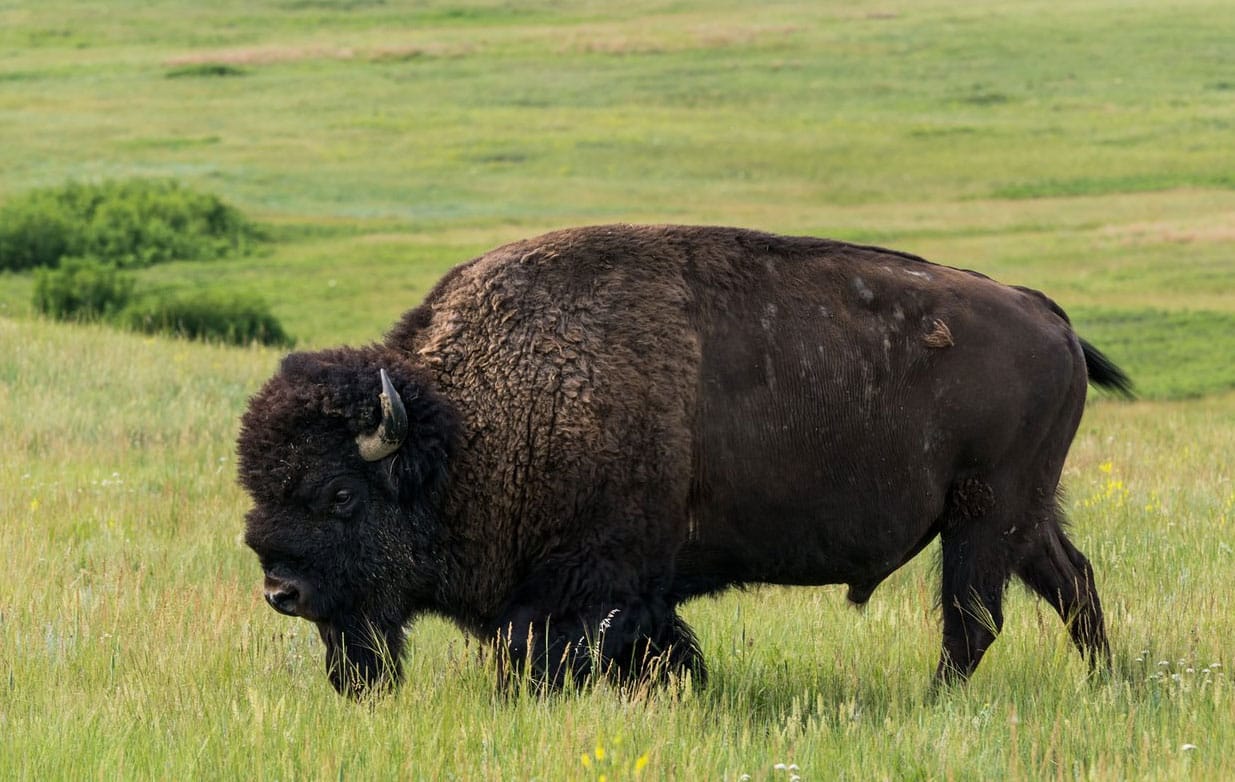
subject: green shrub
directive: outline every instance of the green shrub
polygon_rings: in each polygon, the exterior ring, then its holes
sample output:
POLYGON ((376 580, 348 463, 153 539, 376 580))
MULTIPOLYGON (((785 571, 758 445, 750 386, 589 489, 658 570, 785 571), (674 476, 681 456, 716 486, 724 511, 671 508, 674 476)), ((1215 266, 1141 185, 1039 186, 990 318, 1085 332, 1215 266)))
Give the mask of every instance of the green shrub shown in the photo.
POLYGON ((61 258, 70 253, 70 238, 74 231, 73 221, 65 209, 43 190, 0 206, 0 270, 18 271, 31 268, 55 266, 61 258))
POLYGON ((200 260, 248 253, 260 237, 256 226, 216 196, 192 191, 173 180, 136 179, 92 184, 71 183, 61 187, 32 191, 0 207, 0 269, 16 270, 57 265, 62 257, 93 257, 122 267, 138 267, 173 259, 200 260))
POLYGON ((111 265, 91 259, 65 258, 58 269, 39 269, 36 275, 34 295, 34 306, 37 311, 61 320, 94 320, 108 318, 121 311, 130 299, 135 281, 111 265))
POLYGON ((148 333, 166 333, 197 339, 243 345, 255 342, 266 345, 290 346, 293 342, 263 300, 254 296, 214 291, 203 291, 198 293, 143 297, 130 304, 118 317, 120 324, 131 329, 148 333))
POLYGON ((208 63, 193 63, 175 67, 168 70, 165 74, 167 78, 204 77, 230 77, 247 75, 248 71, 242 68, 226 63, 208 63))

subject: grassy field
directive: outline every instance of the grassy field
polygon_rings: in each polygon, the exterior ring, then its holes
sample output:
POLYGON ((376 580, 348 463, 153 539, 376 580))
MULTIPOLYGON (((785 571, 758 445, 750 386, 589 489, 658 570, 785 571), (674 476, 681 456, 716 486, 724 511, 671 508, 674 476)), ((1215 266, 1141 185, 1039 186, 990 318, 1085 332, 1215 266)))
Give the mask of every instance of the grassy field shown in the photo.
POLYGON ((258 563, 240 542, 246 500, 235 484, 234 434, 246 399, 275 368, 280 355, 51 323, 31 315, 32 276, 0 274, 0 551, 0 778, 515 779, 1235 779, 1235 610, 1235 219, 1235 74, 1235 20, 1226 3, 859 2, 464 2, 72 3, 0 3, 0 199, 72 179, 165 175, 220 194, 264 223, 273 239, 258 255, 216 262, 176 262, 140 271, 139 286, 175 290, 215 285, 262 294, 303 348, 375 339, 449 267, 500 242, 567 225, 612 221, 725 223, 886 244, 1044 290, 1070 311, 1080 330, 1133 374, 1143 399, 1091 403, 1065 472, 1074 536, 1096 567, 1116 653, 1113 673, 1090 678, 1051 611, 1014 586, 1005 631, 968 688, 928 698, 926 683, 938 653, 937 578, 929 554, 892 576, 861 613, 845 603, 842 589, 759 589, 687 606, 714 675, 702 691, 617 693, 607 687, 545 699, 496 697, 482 653, 445 622, 413 627, 405 687, 391 699, 363 708, 337 698, 325 680, 316 632, 262 604, 258 563))

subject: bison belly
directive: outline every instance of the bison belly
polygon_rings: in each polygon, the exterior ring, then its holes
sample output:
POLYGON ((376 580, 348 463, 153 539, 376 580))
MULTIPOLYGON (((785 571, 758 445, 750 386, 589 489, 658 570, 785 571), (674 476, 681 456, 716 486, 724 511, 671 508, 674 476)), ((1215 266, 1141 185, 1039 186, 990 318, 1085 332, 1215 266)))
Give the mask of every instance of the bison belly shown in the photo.
POLYGON ((791 390, 728 399, 725 414, 703 414, 688 538, 677 563, 680 575, 716 578, 716 587, 753 582, 792 584, 864 583, 881 580, 922 546, 943 511, 952 473, 943 441, 903 404, 875 393, 870 407, 846 398, 843 387, 815 388, 817 396, 791 390))

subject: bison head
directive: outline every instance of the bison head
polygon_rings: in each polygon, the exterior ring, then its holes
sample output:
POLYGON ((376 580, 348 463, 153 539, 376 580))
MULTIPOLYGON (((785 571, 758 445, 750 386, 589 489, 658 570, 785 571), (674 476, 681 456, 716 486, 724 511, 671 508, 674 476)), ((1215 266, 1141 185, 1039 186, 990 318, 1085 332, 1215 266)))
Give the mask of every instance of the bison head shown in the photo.
POLYGON ((441 534, 437 511, 455 425, 451 408, 434 393, 426 377, 401 354, 379 347, 289 354, 276 375, 249 401, 238 443, 240 481, 255 502, 246 519, 246 543, 257 553, 264 571, 266 601, 278 612, 315 622, 325 645, 327 673, 337 691, 355 697, 395 685, 400 677, 404 625, 417 613, 433 605, 441 534))

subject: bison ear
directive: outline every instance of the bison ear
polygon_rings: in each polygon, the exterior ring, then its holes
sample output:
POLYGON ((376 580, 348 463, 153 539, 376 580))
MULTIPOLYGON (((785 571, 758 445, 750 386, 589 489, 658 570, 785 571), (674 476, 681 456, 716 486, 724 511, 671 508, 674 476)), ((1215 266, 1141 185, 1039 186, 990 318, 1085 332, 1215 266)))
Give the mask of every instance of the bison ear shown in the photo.
POLYGON ((364 460, 371 462, 379 461, 399 449, 407 435, 408 427, 408 417, 402 400, 384 368, 379 370, 382 389, 379 399, 382 411, 382 420, 375 430, 359 434, 356 439, 360 455, 364 460))

